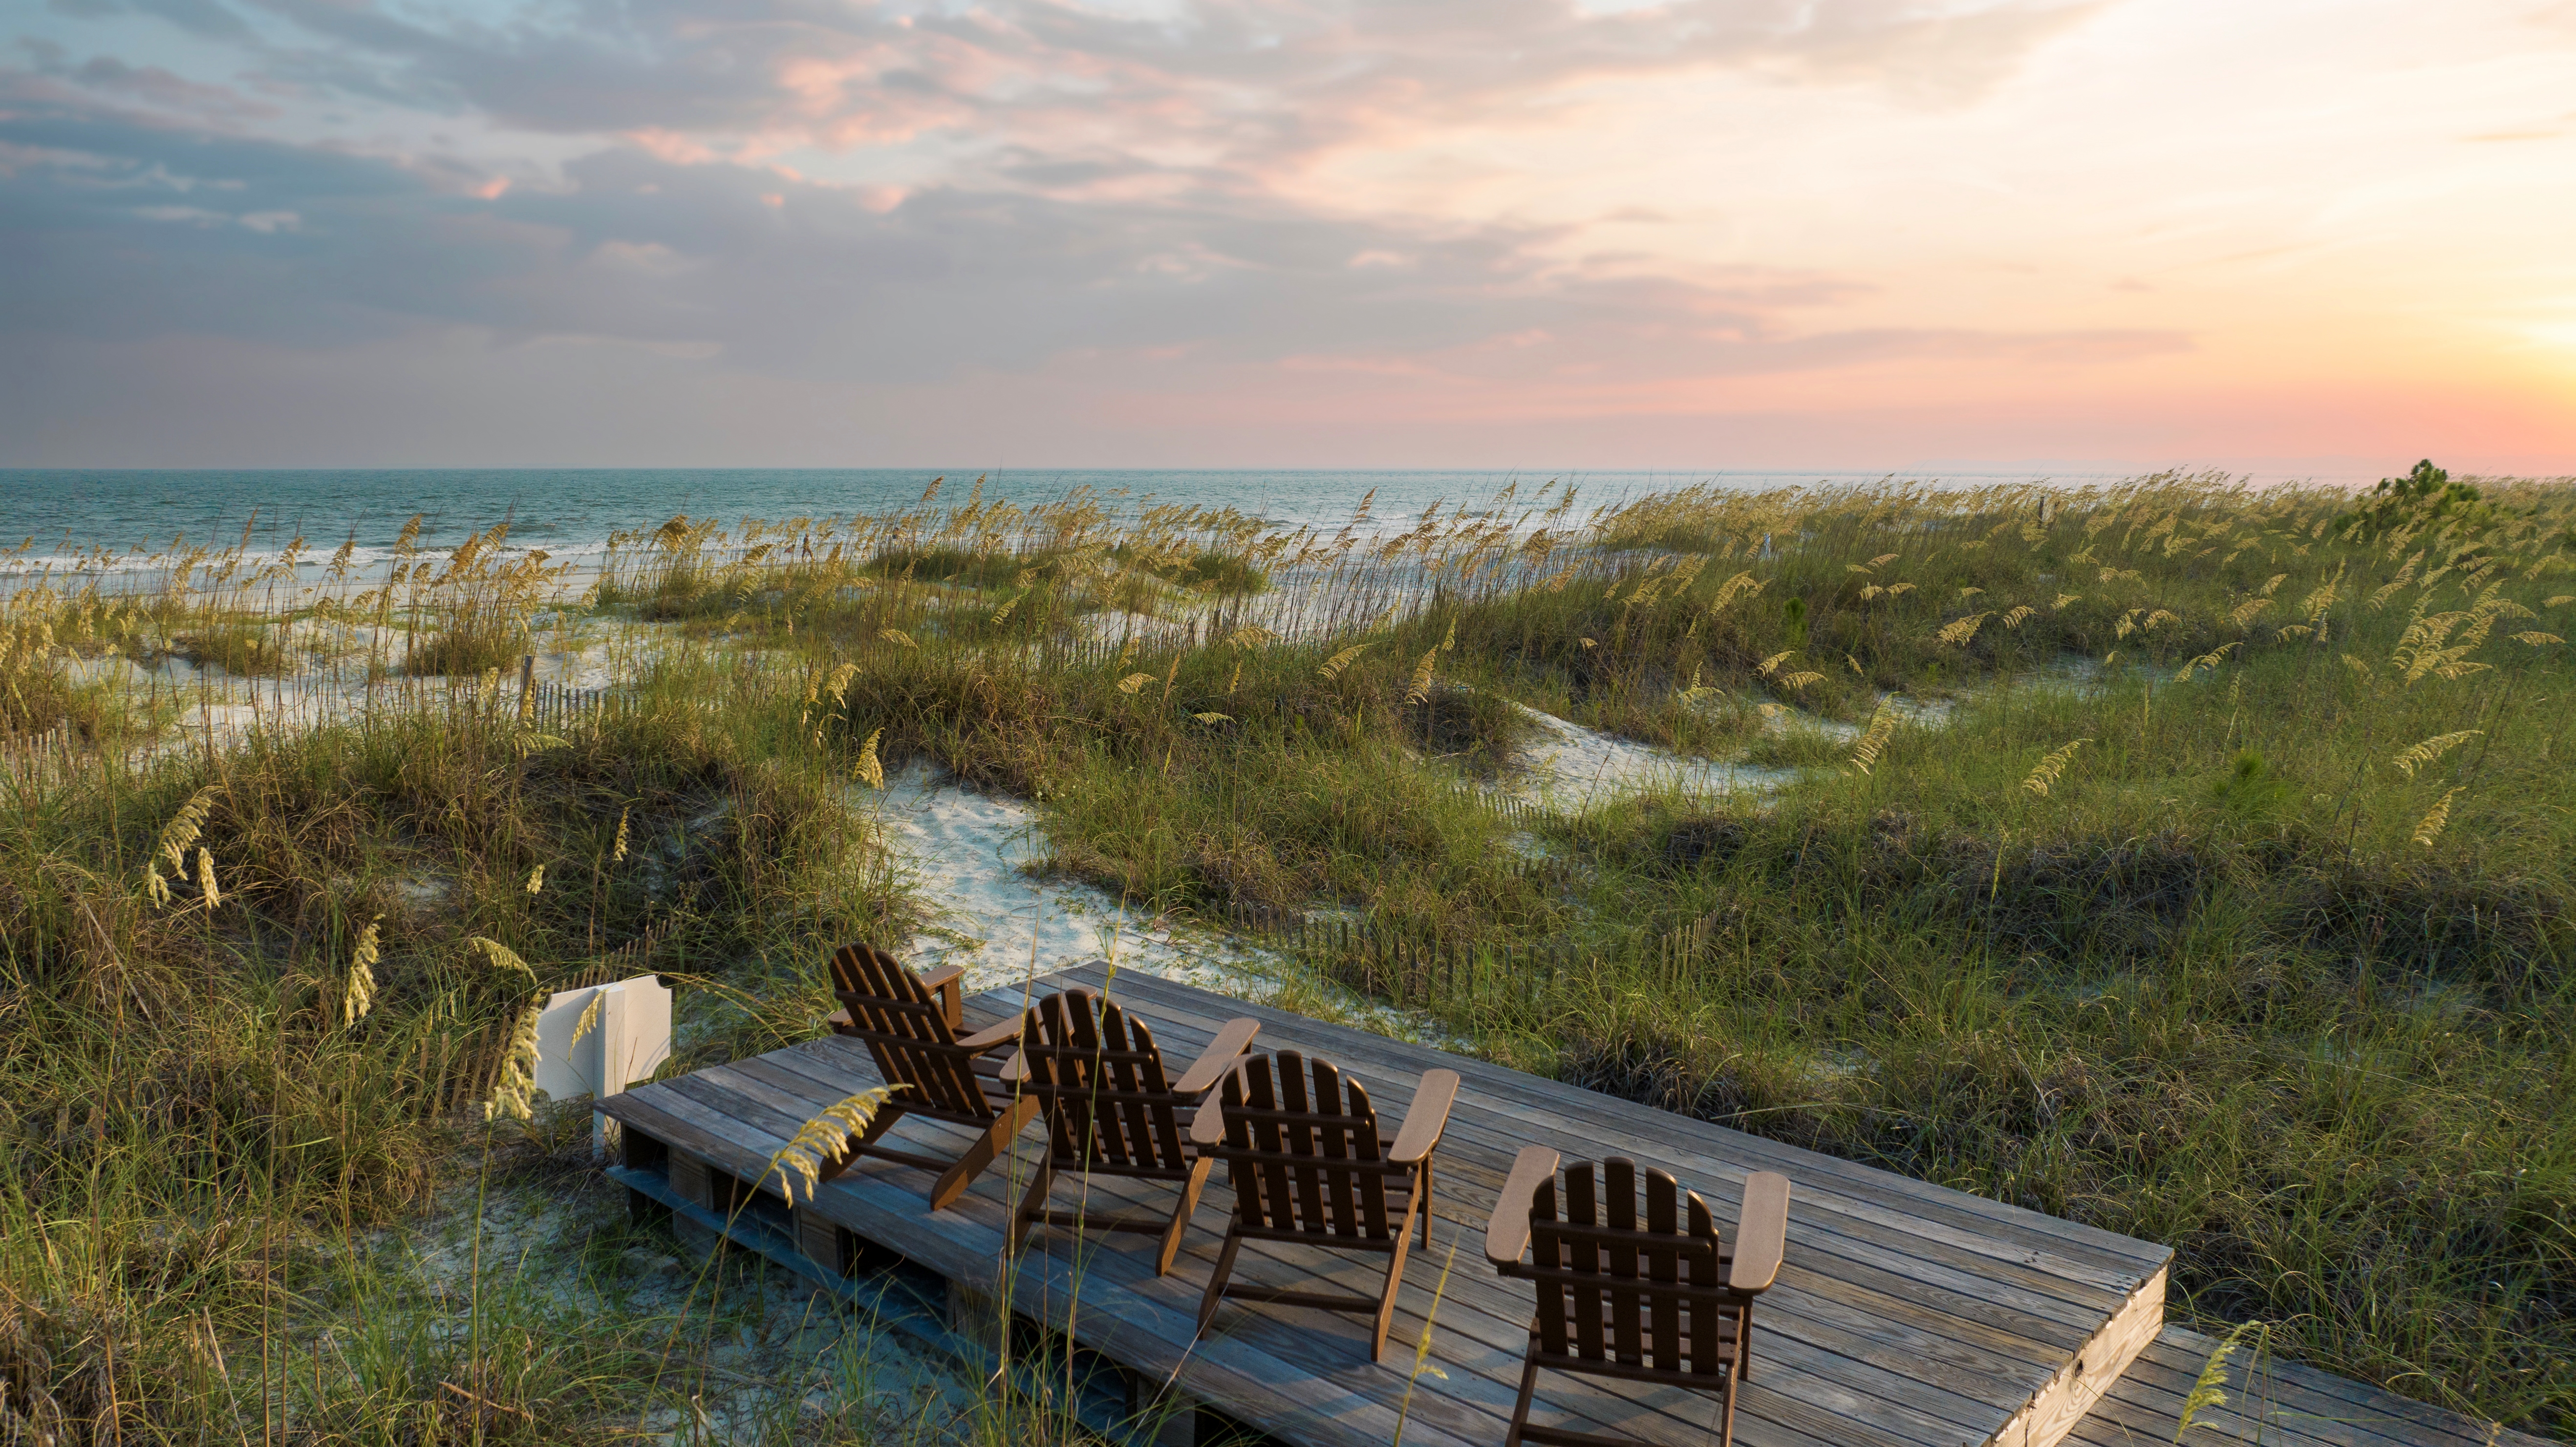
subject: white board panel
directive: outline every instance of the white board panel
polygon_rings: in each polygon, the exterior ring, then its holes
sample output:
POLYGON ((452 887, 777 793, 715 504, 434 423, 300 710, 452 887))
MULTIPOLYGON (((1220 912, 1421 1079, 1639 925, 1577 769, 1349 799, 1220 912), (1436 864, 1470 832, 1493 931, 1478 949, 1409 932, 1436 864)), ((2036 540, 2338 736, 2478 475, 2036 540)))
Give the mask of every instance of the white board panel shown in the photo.
POLYGON ((536 1085, 554 1099, 615 1094, 647 1078, 670 1056, 673 1013, 670 992, 649 974, 609 984, 554 993, 539 1016, 536 1085), (601 1005, 591 1031, 575 1040, 581 1019, 596 998, 601 1005))

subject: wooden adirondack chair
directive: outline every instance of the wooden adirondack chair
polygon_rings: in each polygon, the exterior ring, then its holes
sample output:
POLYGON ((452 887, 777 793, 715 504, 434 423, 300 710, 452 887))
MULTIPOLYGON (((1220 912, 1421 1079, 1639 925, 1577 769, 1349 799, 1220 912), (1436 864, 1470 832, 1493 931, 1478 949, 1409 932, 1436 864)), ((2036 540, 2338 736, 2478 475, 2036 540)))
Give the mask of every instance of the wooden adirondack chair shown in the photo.
POLYGON ((1002 1074, 1043 1102, 1050 1143, 1011 1225, 1010 1248, 1016 1253, 1033 1224, 1161 1234, 1156 1274, 1168 1274, 1214 1161, 1185 1150, 1184 1122, 1259 1032, 1257 1020, 1231 1019, 1178 1081, 1170 1080, 1148 1024, 1079 986, 1046 998, 1025 1012, 1018 1053, 1002 1074), (1170 1216, 1131 1213, 1102 1216, 1046 1209, 1058 1173, 1180 1182, 1180 1198, 1170 1216))
POLYGON ((1747 1178, 1734 1245, 1723 1244, 1704 1200, 1658 1169, 1643 1171, 1644 1220, 1638 1220, 1638 1167, 1623 1157, 1604 1161, 1597 1186, 1593 1162, 1568 1165, 1559 1188, 1557 1152, 1533 1145, 1520 1151, 1488 1225, 1486 1253, 1501 1274, 1536 1282, 1537 1305, 1521 1385, 1505 1447, 1616 1447, 1626 1439, 1527 1424, 1539 1368, 1718 1391, 1723 1401, 1719 1447, 1730 1447, 1737 1383, 1752 1378, 1751 1316, 1754 1300, 1772 1284, 1781 1263, 1790 1186, 1786 1176, 1760 1171, 1747 1178))
POLYGON ((940 1173, 929 1194, 933 1209, 946 1209, 999 1156, 1039 1109, 1038 1099, 999 1079, 1001 1065, 984 1057, 1018 1043, 1021 1023, 1013 1019, 961 1040, 956 1032, 957 1014, 933 995, 931 985, 885 952, 866 945, 850 945, 835 953, 833 968, 843 1009, 830 1020, 836 1034, 865 1042, 884 1081, 903 1087, 876 1113, 866 1132, 821 1174, 824 1180, 842 1173, 861 1156, 874 1156, 940 1173), (880 1143, 893 1126, 911 1114, 978 1129, 966 1151, 951 1160, 898 1149, 880 1143))
POLYGON ((1234 1298, 1374 1315, 1371 1360, 1381 1359, 1416 1219, 1424 1249, 1430 1248, 1433 1160, 1461 1079, 1453 1070, 1425 1071, 1391 1147, 1382 1143, 1375 1111, 1364 1088, 1328 1062, 1285 1051, 1247 1057, 1226 1074, 1215 1108, 1200 1109, 1190 1136, 1203 1155, 1227 1161, 1237 1205, 1200 1310, 1198 1329, 1204 1333, 1224 1299, 1234 1298), (1296 1242, 1333 1249, 1386 1253, 1390 1260, 1383 1290, 1374 1297, 1228 1284, 1240 1249, 1249 1240, 1296 1242))
MULTIPOLYGON (((871 971, 908 970, 896 957, 867 943, 850 943, 837 948, 829 962, 835 990, 869 994, 873 989, 871 971)), ((953 1032, 963 1028, 962 980, 966 971, 962 965, 949 964, 913 974, 923 990, 935 996, 953 1032)), ((836 1027, 851 1022, 850 1012, 845 1008, 829 1017, 827 1022, 836 1027)))

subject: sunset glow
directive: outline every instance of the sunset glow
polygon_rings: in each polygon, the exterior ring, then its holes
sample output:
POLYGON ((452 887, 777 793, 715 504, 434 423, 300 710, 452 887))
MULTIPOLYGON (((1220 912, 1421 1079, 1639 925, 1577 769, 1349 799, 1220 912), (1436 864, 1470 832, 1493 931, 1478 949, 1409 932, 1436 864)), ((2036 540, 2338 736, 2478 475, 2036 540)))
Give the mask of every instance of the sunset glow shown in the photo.
POLYGON ((1308 3, 416 5, 377 0, 70 0, 13 16, 0 81, 0 325, 8 330, 2 464, 174 465, 367 463, 1652 466, 2209 465, 2362 477, 2432 455, 2469 470, 2576 470, 2576 5, 2174 0, 2057 4, 1948 0, 1308 3))

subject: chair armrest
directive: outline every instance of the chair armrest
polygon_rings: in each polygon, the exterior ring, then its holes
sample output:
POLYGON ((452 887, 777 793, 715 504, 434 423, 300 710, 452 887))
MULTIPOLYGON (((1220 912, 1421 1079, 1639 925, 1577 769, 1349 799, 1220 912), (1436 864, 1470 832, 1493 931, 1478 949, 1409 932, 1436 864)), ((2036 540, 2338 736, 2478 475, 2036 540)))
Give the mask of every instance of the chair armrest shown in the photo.
POLYGON ((918 978, 925 990, 938 997, 944 1014, 952 1030, 962 1029, 963 1017, 962 980, 967 970, 961 965, 949 964, 921 973, 918 978))
POLYGON ((1239 1016, 1225 1023, 1207 1048, 1171 1088, 1175 1093, 1192 1096, 1204 1094, 1215 1087, 1225 1072, 1245 1051, 1260 1028, 1259 1021, 1239 1016))
POLYGON ((1445 1069, 1434 1069, 1423 1074, 1388 1158, 1392 1164, 1412 1164, 1425 1158, 1436 1148, 1444 1132, 1454 1099, 1461 1082, 1458 1073, 1445 1069))
POLYGON ((1747 1294, 1758 1293, 1772 1285, 1782 1261, 1791 1182, 1782 1174, 1758 1171, 1747 1177, 1727 1285, 1730 1291, 1747 1294))
POLYGON ((1023 1023, 1019 1017, 1013 1017, 1000 1022, 977 1033, 960 1039, 959 1044, 978 1054, 1006 1045, 1015 1045, 1021 1040, 1023 1023))
POLYGON ((1489 1261, 1503 1269, 1518 1264, 1528 1245, 1532 1201, 1537 1187, 1556 1173, 1560 1158, 1557 1151, 1541 1146, 1524 1146, 1517 1155, 1489 1220, 1485 1248, 1489 1261))
MULTIPOLYGON (((1224 1116, 1220 1099, 1211 1093, 1197 1106, 1190 1128, 1190 1141, 1196 1147, 1209 1148, 1225 1144, 1224 1116)), ((1241 1070, 1245 1057, 1239 1056, 1228 1064, 1229 1070, 1220 1073, 1220 1084, 1224 1074, 1241 1070)))
POLYGON ((845 1007, 827 1016, 825 1023, 828 1028, 837 1033, 849 1028, 854 1028, 854 1022, 849 1010, 845 1007))
POLYGON ((1014 1051, 1001 1065, 994 1078, 1003 1085, 1018 1086, 1026 1080, 1028 1073, 1026 1051, 1014 1051))

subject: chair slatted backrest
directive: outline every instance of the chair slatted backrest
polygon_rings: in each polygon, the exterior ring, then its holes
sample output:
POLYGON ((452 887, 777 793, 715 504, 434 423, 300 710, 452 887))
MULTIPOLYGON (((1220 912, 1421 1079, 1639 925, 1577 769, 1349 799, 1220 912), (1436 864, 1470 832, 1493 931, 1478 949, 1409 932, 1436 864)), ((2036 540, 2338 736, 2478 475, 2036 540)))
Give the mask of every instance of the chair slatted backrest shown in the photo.
POLYGON ((1251 1056, 1224 1080, 1222 1101, 1229 1165, 1244 1224, 1254 1230, 1295 1232, 1314 1237, 1382 1241, 1392 1238, 1386 1187, 1391 1173, 1380 1142, 1376 1114, 1365 1089, 1326 1060, 1305 1061, 1297 1051, 1251 1056))
POLYGON ((1638 1171, 1630 1160, 1614 1157, 1604 1162, 1597 1191, 1593 1162, 1575 1162, 1564 1168, 1562 1200, 1554 1178, 1540 1184, 1531 1204, 1532 1264, 1513 1272, 1536 1280, 1538 1347, 1541 1358, 1624 1365, 1693 1376, 1721 1376, 1737 1359, 1736 1338, 1745 1302, 1724 1291, 1727 1261, 1712 1215, 1701 1197, 1658 1169, 1644 1171, 1644 1221, 1638 1219, 1638 1171))
POLYGON ((1179 1104, 1147 1022, 1081 987, 1060 991, 1028 1009, 1020 1049, 1026 1089, 1046 1102, 1053 1156, 1060 1167, 1102 1168, 1117 1173, 1186 1173, 1192 1161, 1183 1149, 1184 1127, 1174 1108, 1179 1104))
POLYGON ((961 1046, 941 1006, 910 969, 887 953, 862 943, 842 946, 831 959, 838 997, 850 1014, 850 1024, 838 1032, 864 1041, 886 1083, 908 1086, 903 1103, 910 1110, 974 1122, 990 1121, 994 1113, 972 1069, 973 1053, 961 1046))

